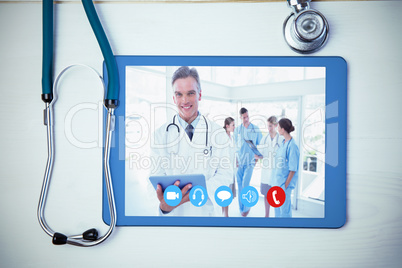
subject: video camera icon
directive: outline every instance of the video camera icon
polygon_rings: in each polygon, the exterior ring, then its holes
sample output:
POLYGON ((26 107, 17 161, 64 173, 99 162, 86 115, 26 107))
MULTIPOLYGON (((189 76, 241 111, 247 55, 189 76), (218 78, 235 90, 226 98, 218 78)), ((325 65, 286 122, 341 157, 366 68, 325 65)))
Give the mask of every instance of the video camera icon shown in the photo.
POLYGON ((167 192, 166 197, 167 200, 175 200, 180 198, 180 197, 179 193, 173 192, 167 192))
POLYGON ((170 206, 175 206, 179 205, 182 199, 182 193, 179 187, 178 187, 174 185, 171 185, 167 187, 164 192, 164 199, 166 203, 170 206))

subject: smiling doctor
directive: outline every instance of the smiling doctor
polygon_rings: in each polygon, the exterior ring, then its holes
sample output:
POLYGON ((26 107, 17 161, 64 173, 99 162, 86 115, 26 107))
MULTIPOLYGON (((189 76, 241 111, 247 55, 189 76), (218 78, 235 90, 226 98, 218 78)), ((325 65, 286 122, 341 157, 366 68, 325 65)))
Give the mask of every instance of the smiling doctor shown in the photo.
MULTIPOLYGON (((196 69, 184 66, 177 69, 172 76, 173 100, 179 112, 161 127, 155 131, 151 145, 151 155, 156 163, 165 163, 156 166, 151 171, 151 176, 158 176, 192 174, 204 174, 208 193, 208 200, 205 205, 198 207, 191 204, 188 191, 193 185, 188 184, 182 188, 182 200, 178 206, 172 207, 165 202, 161 185, 157 186, 156 195, 159 201, 159 215, 170 216, 222 216, 222 210, 214 200, 214 195, 217 188, 223 185, 229 185, 233 177, 233 169, 230 159, 230 141, 224 130, 217 124, 209 120, 199 112, 198 108, 202 94, 199 76, 196 69)), ((179 186, 179 181, 175 181, 175 185, 179 186)))

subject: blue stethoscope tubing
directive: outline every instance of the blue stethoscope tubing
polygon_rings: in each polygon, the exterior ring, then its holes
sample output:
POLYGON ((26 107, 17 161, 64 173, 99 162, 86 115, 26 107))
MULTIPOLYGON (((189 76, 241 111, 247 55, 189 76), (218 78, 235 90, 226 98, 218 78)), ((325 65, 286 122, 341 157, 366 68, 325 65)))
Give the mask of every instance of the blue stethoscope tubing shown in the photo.
POLYGON ((51 102, 53 98, 53 77, 53 17, 53 1, 43 0, 43 42, 42 65, 42 100, 47 103, 51 102))
POLYGON ((116 108, 118 105, 119 87, 118 70, 116 62, 108 40, 98 17, 92 1, 86 0, 82 0, 83 6, 84 8, 91 26, 94 32, 104 57, 108 75, 108 83, 107 92, 105 100, 105 106, 108 107, 116 108))
MULTIPOLYGON (((118 106, 119 88, 119 83, 117 63, 116 62, 108 40, 98 17, 92 1, 86 0, 81 0, 91 26, 94 32, 102 52, 106 65, 108 76, 108 80, 107 93, 105 97, 105 106, 108 108, 115 108, 118 106)), ((43 54, 42 77, 42 100, 46 103, 50 103, 53 99, 53 21, 53 1, 47 0, 43 0, 43 54)))
POLYGON ((44 212, 53 167, 54 157, 53 120, 53 105, 55 101, 53 91, 54 86, 53 81, 53 0, 43 0, 43 54, 42 77, 42 99, 46 105, 44 116, 44 122, 47 127, 47 137, 48 157, 37 212, 39 222, 42 228, 52 239, 53 244, 59 245, 64 244, 69 244, 77 246, 88 247, 98 245, 107 239, 111 234, 115 228, 117 219, 115 201, 113 191, 111 174, 109 164, 109 160, 112 135, 114 130, 114 110, 118 105, 119 83, 117 65, 108 41, 98 17, 92 1, 86 0, 82 0, 83 5, 89 21, 97 39, 105 59, 108 75, 108 89, 105 95, 104 104, 107 110, 105 146, 103 158, 103 164, 105 179, 105 183, 108 199, 110 218, 110 224, 108 230, 105 235, 98 237, 98 231, 94 228, 90 229, 79 235, 68 236, 54 231, 50 228, 45 219, 44 212))

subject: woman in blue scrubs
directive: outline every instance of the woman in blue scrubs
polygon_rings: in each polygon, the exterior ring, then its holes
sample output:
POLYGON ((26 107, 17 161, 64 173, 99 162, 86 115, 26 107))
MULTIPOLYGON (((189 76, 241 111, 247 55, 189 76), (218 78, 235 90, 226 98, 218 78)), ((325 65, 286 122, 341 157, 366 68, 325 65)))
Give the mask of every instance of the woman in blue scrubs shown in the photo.
POLYGON ((291 204, 291 191, 295 188, 298 177, 299 163, 299 158, 300 156, 299 149, 295 142, 290 133, 294 131, 295 129, 290 119, 284 118, 278 121, 278 133, 285 138, 277 151, 276 159, 275 168, 272 175, 273 181, 272 180, 273 186, 279 186, 284 190, 286 195, 286 199, 283 205, 275 209, 275 217, 292 217, 291 204))

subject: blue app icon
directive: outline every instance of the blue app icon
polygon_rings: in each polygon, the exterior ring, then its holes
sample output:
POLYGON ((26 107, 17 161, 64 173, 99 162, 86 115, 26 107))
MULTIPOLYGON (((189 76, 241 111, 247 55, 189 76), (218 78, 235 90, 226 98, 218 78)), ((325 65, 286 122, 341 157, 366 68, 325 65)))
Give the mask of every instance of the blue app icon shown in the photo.
POLYGON ((178 187, 174 185, 171 185, 167 187, 164 192, 164 199, 166 203, 170 206, 175 206, 179 205, 182 199, 182 193, 179 187, 178 187))
POLYGON ((216 190, 215 195, 215 200, 218 205, 222 207, 226 207, 230 205, 233 199, 233 194, 231 189, 227 186, 221 186, 216 190))
POLYGON ((248 186, 244 188, 243 189, 239 197, 243 205, 244 205, 247 207, 252 207, 256 205, 258 201, 259 197, 259 194, 255 187, 249 186, 248 186))
POLYGON ((191 189, 189 199, 190 197, 190 202, 195 206, 200 207, 204 205, 207 202, 208 198, 207 190, 204 187, 200 186, 196 185, 198 186, 195 186, 191 189))

